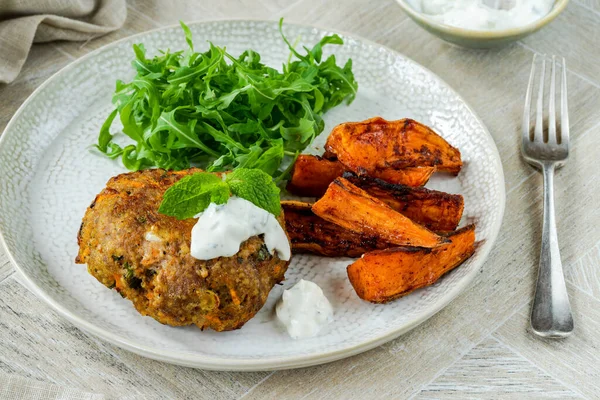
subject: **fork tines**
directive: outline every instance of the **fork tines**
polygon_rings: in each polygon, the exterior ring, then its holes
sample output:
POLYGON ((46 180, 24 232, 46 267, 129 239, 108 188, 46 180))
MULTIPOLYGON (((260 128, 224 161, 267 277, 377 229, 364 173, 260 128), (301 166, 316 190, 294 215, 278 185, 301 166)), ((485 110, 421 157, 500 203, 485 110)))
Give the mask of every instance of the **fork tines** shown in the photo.
POLYGON ((533 59, 525 103, 522 125, 522 129, 523 143, 532 142, 541 144, 546 143, 550 145, 567 146, 569 137, 569 129, 567 97, 566 62, 564 57, 551 56, 551 69, 550 84, 548 97, 548 124, 547 135, 544 135, 544 89, 546 78, 546 59, 544 55, 540 57, 536 54, 533 59), (533 134, 532 135, 530 124, 531 106, 532 96, 536 79, 536 64, 541 64, 536 105, 536 115, 533 134), (557 64, 561 64, 562 69, 560 91, 560 118, 559 129, 557 129, 556 106, 555 102, 556 94, 556 74, 557 64), (538 62, 538 58, 541 58, 541 63, 538 62))

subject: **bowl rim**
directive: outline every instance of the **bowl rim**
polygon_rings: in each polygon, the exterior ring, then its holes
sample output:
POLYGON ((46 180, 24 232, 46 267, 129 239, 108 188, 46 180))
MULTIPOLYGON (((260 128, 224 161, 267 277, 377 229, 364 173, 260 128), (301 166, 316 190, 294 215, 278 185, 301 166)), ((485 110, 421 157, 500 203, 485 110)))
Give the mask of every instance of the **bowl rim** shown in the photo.
POLYGON ((543 27, 556 18, 559 14, 563 12, 570 0, 556 0, 550 12, 541 18, 529 24, 513 28, 497 30, 479 30, 463 28, 441 23, 427 16, 427 14, 416 11, 406 0, 395 0, 398 4, 413 20, 446 34, 471 39, 499 39, 512 37, 533 32, 543 27))
MULTIPOLYGON (((475 250, 482 254, 477 266, 459 282, 451 287, 436 303, 424 309, 421 314, 401 328, 390 330, 379 336, 347 348, 312 354, 274 357, 265 359, 256 358, 223 359, 216 356, 202 356, 180 351, 175 352, 167 351, 127 338, 95 324, 73 312, 46 292, 19 264, 0 228, 0 245, 14 268, 18 282, 53 309, 60 316, 78 328, 108 343, 147 358, 176 365, 206 370, 221 371, 271 371, 301 368, 319 365, 343 359, 365 352, 390 341, 414 329, 448 306, 457 297, 469 288, 487 261, 491 252, 495 247, 504 219, 506 208, 506 183, 502 161, 495 140, 483 121, 468 102, 450 85, 433 71, 397 50, 354 33, 312 24, 291 23, 285 24, 307 29, 312 29, 344 35, 344 39, 354 39, 369 45, 382 48, 425 71, 454 94, 482 128, 486 142, 491 145, 492 157, 498 177, 499 203, 496 220, 492 222, 490 237, 483 240, 480 246, 475 250)), ((180 24, 170 24, 127 36, 106 44, 67 64, 49 77, 30 94, 13 115, 0 137, 0 152, 6 148, 6 132, 11 131, 13 126, 36 96, 56 79, 98 54, 124 42, 157 32, 177 28, 180 24)), ((199 24, 252 22, 257 23, 277 24, 277 21, 257 18, 217 18, 209 20, 192 20, 186 23, 190 26, 199 24)))

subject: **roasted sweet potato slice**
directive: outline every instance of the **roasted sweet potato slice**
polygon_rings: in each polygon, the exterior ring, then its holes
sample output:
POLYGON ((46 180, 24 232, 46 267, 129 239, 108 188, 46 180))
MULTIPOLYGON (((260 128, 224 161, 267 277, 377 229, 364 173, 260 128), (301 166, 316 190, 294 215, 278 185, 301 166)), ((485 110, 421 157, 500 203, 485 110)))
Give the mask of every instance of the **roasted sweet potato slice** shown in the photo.
POLYGON ((369 175, 375 170, 396 169, 421 166, 435 166, 438 170, 458 174, 462 165, 461 156, 459 150, 453 147, 440 136, 428 127, 416 121, 409 119, 405 119, 394 121, 388 121, 380 117, 376 117, 362 122, 340 124, 333 129, 326 143, 326 152, 335 154, 338 160, 349 169, 357 173, 369 175))
POLYGON ((464 201, 463 196, 428 189, 421 187, 414 188, 402 185, 390 184, 378 179, 357 176, 347 172, 342 176, 352 183, 417 223, 422 225, 433 231, 452 231, 458 226, 464 209, 464 201))
MULTIPOLYGON (((337 177, 341 176, 347 169, 338 161, 326 159, 318 156, 308 155, 299 155, 293 168, 290 180, 287 186, 287 190, 299 196, 318 197, 322 196, 331 182, 337 177)), ((376 170, 372 172, 372 176, 393 184, 403 184, 409 186, 422 186, 428 181, 435 169, 434 167, 414 167, 401 170, 376 170)))
POLYGON ((312 204, 296 201, 282 201, 281 204, 284 211, 287 232, 291 242, 293 253, 309 253, 332 257, 359 257, 366 252, 395 246, 384 241, 378 236, 366 234, 358 234, 323 219, 312 212, 311 208, 312 204))
POLYGON ((333 153, 329 151, 325 150, 321 157, 328 160, 333 161, 337 161, 337 156, 333 153))
POLYGON ((413 246, 432 248, 448 242, 448 240, 415 223, 408 218, 392 209, 386 204, 354 185, 344 178, 340 177, 335 179, 331 184, 323 197, 313 204, 312 211, 322 218, 357 233, 381 237, 385 241, 398 245, 413 246))
POLYGON ((318 156, 300 154, 294 165, 290 180, 287 186, 287 190, 300 196, 319 197, 323 195, 332 181, 336 178, 342 175, 345 170, 344 166, 340 162, 328 160, 318 156))
POLYGON ((393 169, 377 170, 372 171, 369 176, 380 179, 388 183, 405 185, 412 187, 417 187, 424 186, 429 180, 431 176, 435 171, 436 167, 410 167, 396 170, 393 169))
POLYGON ((432 249, 401 247, 375 251, 364 254, 361 258, 346 268, 350 281, 356 292, 361 299, 376 303, 384 303, 396 299, 422 287, 433 284, 443 275, 459 265, 472 255, 474 251, 475 231, 474 224, 452 233, 449 237, 452 243, 432 249))

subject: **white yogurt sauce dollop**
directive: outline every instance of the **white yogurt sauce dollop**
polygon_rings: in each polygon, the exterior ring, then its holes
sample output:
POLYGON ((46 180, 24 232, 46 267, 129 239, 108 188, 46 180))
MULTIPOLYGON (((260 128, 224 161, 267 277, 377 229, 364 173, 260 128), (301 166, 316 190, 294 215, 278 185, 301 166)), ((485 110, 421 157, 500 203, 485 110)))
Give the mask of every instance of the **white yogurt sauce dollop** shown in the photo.
POLYGON ((265 244, 271 254, 277 254, 280 259, 286 261, 290 259, 291 253, 290 245, 285 232, 273 214, 255 205, 249 201, 232 195, 226 204, 218 205, 211 203, 205 211, 196 215, 198 219, 191 232, 191 241, 190 252, 193 257, 200 260, 208 260, 220 257, 230 257, 239 252, 241 244, 252 236, 264 234, 265 244))
POLYGON ((276 313, 279 320, 285 325, 290 336, 294 339, 304 338, 316 336, 321 329, 333 319, 333 308, 319 286, 309 281, 301 280, 289 289, 284 291, 282 296, 276 306, 276 313))
POLYGON ((413 8, 428 15, 442 23, 461 28, 476 30, 495 30, 508 29, 527 25, 542 18, 550 12, 555 1, 551 0, 515 0, 515 6, 509 10, 498 10, 483 4, 482 0, 409 0, 413 8))

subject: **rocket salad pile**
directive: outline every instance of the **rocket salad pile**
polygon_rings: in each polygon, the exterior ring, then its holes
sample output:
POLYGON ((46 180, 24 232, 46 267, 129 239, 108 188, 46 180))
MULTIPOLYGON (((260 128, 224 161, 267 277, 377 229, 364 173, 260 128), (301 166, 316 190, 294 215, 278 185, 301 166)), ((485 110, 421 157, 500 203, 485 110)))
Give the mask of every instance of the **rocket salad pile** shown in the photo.
POLYGON ((171 52, 167 50, 149 59, 142 44, 134 45, 135 59, 132 64, 137 73, 132 82, 117 81, 113 102, 115 109, 107 118, 101 129, 96 147, 110 158, 120 158, 127 169, 136 170, 152 167, 171 169, 183 169, 195 164, 212 172, 240 168, 257 168, 279 180, 285 177, 286 171, 282 170, 282 161, 287 158, 292 160, 324 129, 323 114, 344 101, 348 104, 354 100, 358 85, 352 71, 352 60, 348 60, 343 67, 338 66, 334 54, 323 60, 323 47, 327 45, 343 45, 343 40, 337 35, 324 36, 312 49, 304 47, 303 52, 297 51, 284 35, 281 20, 279 26, 282 39, 289 48, 291 53, 281 72, 262 63, 260 54, 248 49, 236 58, 223 48, 210 43, 208 51, 201 53, 194 50, 191 31, 185 24, 181 23, 189 48, 184 51, 171 52), (117 116, 123 126, 123 133, 133 140, 134 144, 122 145, 115 142, 109 128, 117 116))

